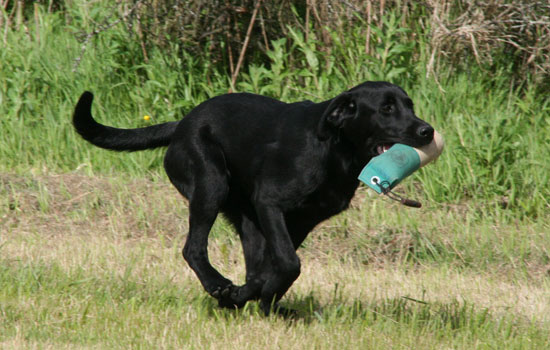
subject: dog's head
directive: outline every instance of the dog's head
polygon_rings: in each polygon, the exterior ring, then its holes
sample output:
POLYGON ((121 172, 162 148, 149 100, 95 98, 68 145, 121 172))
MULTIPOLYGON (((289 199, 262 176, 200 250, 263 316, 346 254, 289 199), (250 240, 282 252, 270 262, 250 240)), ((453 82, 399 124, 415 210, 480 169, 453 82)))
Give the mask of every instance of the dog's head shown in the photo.
POLYGON ((325 111, 319 126, 319 137, 326 139, 332 136, 346 139, 353 144, 361 160, 365 161, 384 152, 396 142, 414 147, 419 147, 431 143, 435 130, 427 123, 416 116, 413 107, 413 102, 402 88, 387 82, 366 82, 343 93, 333 99, 325 111))

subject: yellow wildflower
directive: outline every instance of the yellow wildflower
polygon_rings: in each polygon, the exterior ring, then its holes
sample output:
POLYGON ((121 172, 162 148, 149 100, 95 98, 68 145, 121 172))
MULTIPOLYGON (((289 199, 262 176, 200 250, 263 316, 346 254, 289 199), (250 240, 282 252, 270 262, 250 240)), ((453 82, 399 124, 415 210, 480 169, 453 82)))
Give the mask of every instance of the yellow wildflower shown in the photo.
POLYGON ((142 118, 146 121, 148 121, 152 118, 148 115, 146 115, 142 118))

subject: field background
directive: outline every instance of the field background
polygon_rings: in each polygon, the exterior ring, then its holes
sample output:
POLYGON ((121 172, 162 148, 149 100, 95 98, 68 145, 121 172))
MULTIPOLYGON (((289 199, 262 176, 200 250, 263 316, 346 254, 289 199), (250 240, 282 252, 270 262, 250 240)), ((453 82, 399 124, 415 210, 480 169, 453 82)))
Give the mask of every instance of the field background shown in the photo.
MULTIPOLYGON (((546 349, 550 347, 550 98, 550 5, 544 1, 489 2, 451 1, 265 1, 256 7, 257 1, 107 1, 103 0, 25 1, 0 0, 0 349, 258 349, 546 349), (360 187, 350 209, 316 228, 299 251, 303 273, 281 303, 299 311, 296 320, 262 316, 253 302, 241 311, 219 310, 180 256, 187 229, 187 205, 169 184, 161 168, 163 150, 121 154, 94 148, 81 140, 72 129, 70 118, 79 95, 86 90, 95 92, 94 115, 105 124, 130 128, 179 119, 206 98, 230 91, 257 92, 287 101, 327 99, 366 80, 387 80, 403 86, 415 102, 416 113, 445 135, 446 150, 437 162, 413 174, 398 190, 425 205, 421 210, 401 207, 360 187)), ((213 264, 239 284, 244 275, 240 244, 230 225, 219 217, 208 245, 213 264)))

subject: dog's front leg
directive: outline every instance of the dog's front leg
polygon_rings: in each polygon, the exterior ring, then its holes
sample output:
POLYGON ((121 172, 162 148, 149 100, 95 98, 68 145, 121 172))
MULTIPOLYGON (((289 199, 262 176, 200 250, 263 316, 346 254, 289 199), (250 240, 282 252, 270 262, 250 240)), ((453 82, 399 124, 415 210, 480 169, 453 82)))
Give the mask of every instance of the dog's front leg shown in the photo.
POLYGON ((274 266, 261 290, 261 299, 260 306, 266 315, 270 314, 271 308, 275 309, 278 302, 298 277, 300 273, 300 260, 296 253, 295 248, 287 229, 283 212, 275 206, 259 204, 256 208, 262 231, 267 243, 267 248, 271 254, 274 266))
POLYGON ((272 268, 271 260, 271 256, 267 251, 265 238, 264 238, 258 221, 243 212, 234 211, 228 216, 235 226, 241 239, 245 261, 246 271, 246 283, 241 286, 231 288, 230 293, 225 292, 219 300, 219 306, 232 308, 244 306, 245 303, 250 300, 256 300, 260 298, 263 285, 272 268))

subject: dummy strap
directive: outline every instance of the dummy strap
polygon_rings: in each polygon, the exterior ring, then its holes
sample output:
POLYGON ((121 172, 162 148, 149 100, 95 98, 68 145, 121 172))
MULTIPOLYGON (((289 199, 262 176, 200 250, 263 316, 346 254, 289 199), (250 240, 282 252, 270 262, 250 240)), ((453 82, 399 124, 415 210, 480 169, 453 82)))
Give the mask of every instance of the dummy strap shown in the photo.
POLYGON ((423 206, 420 202, 413 200, 405 198, 396 193, 392 192, 390 188, 388 183, 384 184, 384 182, 380 182, 378 178, 374 177, 370 180, 379 187, 382 193, 391 199, 397 201, 406 206, 417 208, 421 208, 423 206))

